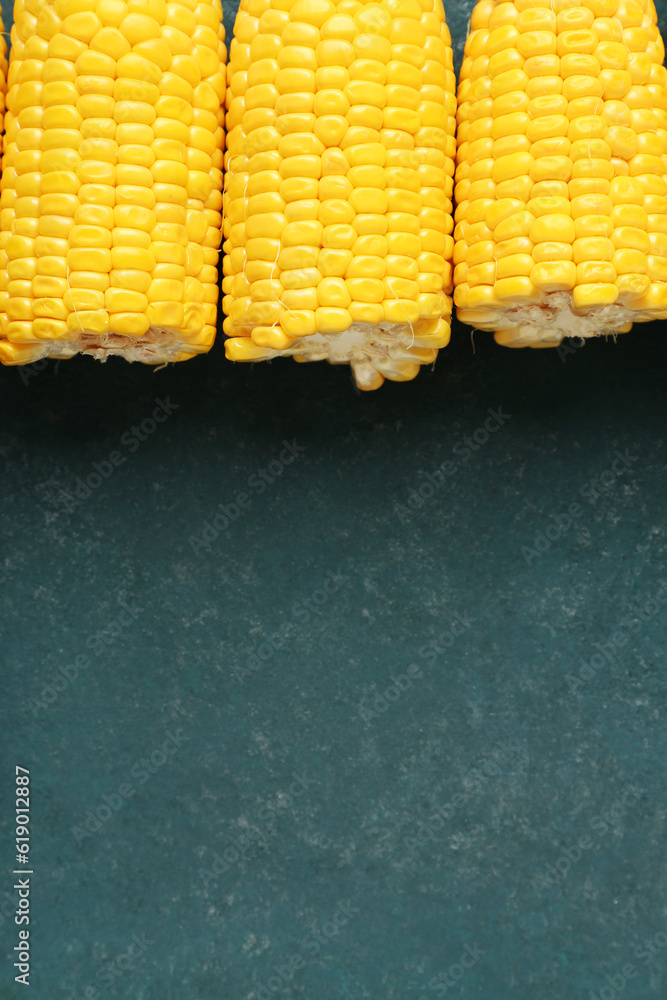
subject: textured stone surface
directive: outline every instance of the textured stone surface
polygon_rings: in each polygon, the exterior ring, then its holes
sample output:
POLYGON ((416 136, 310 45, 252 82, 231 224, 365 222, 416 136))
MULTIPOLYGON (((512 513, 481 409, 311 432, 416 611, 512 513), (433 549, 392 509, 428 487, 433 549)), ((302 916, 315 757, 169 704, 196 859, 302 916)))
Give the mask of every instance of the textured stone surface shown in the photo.
MULTIPOLYGON (((368 396, 356 394, 346 369, 290 363, 232 367, 219 344, 210 355, 163 371, 83 358, 37 370, 0 370, 3 479, 1 621, 5 687, 0 714, 0 829, 5 873, 0 893, 10 889, 12 765, 31 767, 33 844, 32 992, 34 1000, 131 998, 135 1000, 297 1000, 402 1000, 439 997, 589 1000, 633 966, 623 999, 665 996, 665 612, 649 602, 645 622, 635 616, 666 580, 665 455, 667 360, 663 327, 654 324, 607 344, 598 341, 566 353, 507 351, 459 326, 433 371, 368 396), (242 491, 245 506, 226 530, 209 529, 207 548, 192 539, 242 491), (444 484, 415 511, 414 492, 440 467, 444 484), (181 744, 149 774, 142 765, 172 733, 181 744), (127 952, 135 934, 144 950, 132 969, 108 965, 127 952), (114 470, 86 495, 77 482, 108 462, 114 470), (451 987, 443 977, 463 954, 471 968, 451 987), (511 416, 484 441, 483 425, 498 408, 511 416), (151 431, 156 398, 178 407, 151 431), (285 440, 304 449, 292 463, 280 465, 285 440), (104 822, 88 837, 82 823, 99 809, 104 822), (564 853, 587 837, 581 857, 564 853), (66 668, 85 655, 78 677, 66 668), (555 524, 573 503, 578 514, 555 524)), ((23 996, 10 970, 16 930, 2 915, 1 999, 23 996)), ((454 35, 461 39, 465 25, 449 10, 454 35)))
MULTIPOLYGON (((628 961, 641 970, 623 994, 633 999, 664 995, 664 951, 645 967, 633 953, 643 940, 664 930, 664 611, 624 626, 610 655, 585 684, 568 684, 639 603, 658 593, 665 563, 664 332, 654 326, 611 344, 591 343, 560 360, 555 352, 509 352, 478 335, 475 355, 464 333, 418 381, 358 397, 344 369, 288 363, 232 367, 221 352, 165 371, 79 359, 36 373, 25 386, 18 370, 1 371, 4 479, 2 622, 6 685, 2 760, 31 767, 34 790, 34 997, 77 997, 137 933, 152 942, 142 962, 100 995, 152 1000, 248 998, 293 954, 305 959, 280 997, 436 997, 428 982, 457 961, 467 943, 487 952, 450 993, 464 997, 587 997, 628 961), (553 888, 537 889, 530 882, 586 834, 594 843, 553 888), (247 508, 205 548, 189 542, 242 490, 247 508), (136 792, 89 838, 73 830, 125 784, 136 792), (358 910, 318 952, 303 939, 348 900, 358 910), (188 739, 147 780, 139 762, 179 730, 188 739), (32 700, 54 696, 45 686, 82 653, 91 660, 47 708, 32 700), (158 397, 179 407, 140 444, 131 429, 151 415, 158 397), (125 461, 78 503, 77 478, 86 479, 116 451, 125 461), (611 810, 630 782, 644 790, 604 834, 594 818, 611 810), (512 416, 475 452, 466 443, 497 408, 512 416), (439 466, 447 473, 438 492, 409 514, 410 497, 439 466), (581 512, 541 555, 528 551, 558 533, 554 519, 575 502, 581 512), (629 466, 595 494, 589 484, 628 449, 629 466), (377 697, 414 663, 420 672, 393 703, 377 697), (258 840, 237 860, 233 841, 250 828, 258 840), (280 468, 284 440, 306 450, 280 468), (209 879, 216 852, 230 861, 228 871, 209 879), (137 617, 116 626, 124 600, 137 617), (307 788, 289 804, 295 773, 307 788), (493 754, 502 740, 508 748, 496 767, 493 754), (423 648, 442 634, 442 653, 423 648), (253 475, 279 473, 270 485, 253 475)), ((6 964, 0 996, 14 997, 6 964)))

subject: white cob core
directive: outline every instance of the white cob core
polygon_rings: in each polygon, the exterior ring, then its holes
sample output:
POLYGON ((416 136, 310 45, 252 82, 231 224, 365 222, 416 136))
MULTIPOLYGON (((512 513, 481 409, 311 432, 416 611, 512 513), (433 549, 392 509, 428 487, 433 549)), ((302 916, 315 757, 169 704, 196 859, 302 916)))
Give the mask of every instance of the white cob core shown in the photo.
MULTIPOLYGON (((395 381, 404 381, 414 378, 422 364, 434 362, 438 353, 430 329, 438 323, 421 320, 413 327, 407 323, 382 322, 378 324, 355 322, 344 332, 332 334, 317 332, 297 340, 290 348, 282 350, 267 349, 259 360, 265 360, 288 355, 301 362, 321 361, 325 360, 332 364, 350 364, 356 385, 363 390, 372 390, 381 386, 386 378, 395 381), (430 334, 420 339, 419 335, 426 323, 430 334)), ((438 342, 438 347, 445 346, 441 337, 438 342)))
POLYGON ((618 304, 590 308, 583 312, 573 311, 571 293, 564 291, 546 293, 542 303, 528 303, 508 308, 478 310, 458 309, 459 319, 477 328, 495 332, 495 338, 498 343, 510 347, 549 347, 558 346, 564 338, 588 338, 602 336, 615 336, 629 331, 634 322, 660 318, 649 312, 643 313, 618 304))

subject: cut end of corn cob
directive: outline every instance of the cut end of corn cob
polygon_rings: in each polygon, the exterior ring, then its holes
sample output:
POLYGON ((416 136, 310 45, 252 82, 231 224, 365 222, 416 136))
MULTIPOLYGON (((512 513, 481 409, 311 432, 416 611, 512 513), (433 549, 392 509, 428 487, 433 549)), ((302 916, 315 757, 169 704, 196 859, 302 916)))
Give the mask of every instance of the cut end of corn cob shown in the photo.
POLYGON ((667 73, 662 64, 665 53, 652 0, 478 0, 472 15, 459 89, 454 270, 455 302, 460 320, 495 333, 496 342, 509 346, 556 346, 565 337, 587 337, 628 332, 633 322, 667 318, 667 73))
POLYGON ((215 336, 221 218, 226 47, 220 0, 16 0, 12 31, 0 200, 0 362, 20 365, 46 356, 66 358, 80 352, 103 360, 111 354, 149 363, 183 360, 210 349, 215 336))
POLYGON ((228 129, 224 205, 224 305, 227 356, 233 360, 263 360, 291 354, 298 361, 327 360, 335 364, 350 364, 360 389, 377 389, 385 379, 411 380, 449 341, 451 308, 452 202, 455 143, 455 85, 450 38, 440 0, 385 0, 377 4, 352 0, 241 0, 228 67, 228 129))
POLYGON ((481 309, 458 308, 457 314, 461 320, 479 329, 493 331, 496 342, 502 346, 515 347, 556 347, 566 338, 586 338, 604 336, 615 336, 629 331, 635 321, 662 318, 667 312, 659 312, 642 314, 619 305, 605 305, 574 310, 572 293, 561 291, 541 294, 532 304, 506 306, 499 300, 495 309, 487 305, 481 309))
POLYGON ((162 364, 190 359, 203 351, 209 350, 212 343, 205 342, 198 351, 192 342, 187 340, 183 329, 149 327, 144 336, 126 336, 113 333, 99 334, 90 329, 83 329, 76 335, 72 333, 71 339, 59 339, 49 342, 46 338, 46 326, 39 341, 20 342, 16 340, 0 339, 0 363, 6 366, 29 364, 46 357, 65 361, 80 353, 103 362, 112 356, 119 356, 130 362, 135 361, 147 364, 162 364))
POLYGON ((393 381, 409 381, 417 375, 421 365, 433 363, 436 359, 439 348, 446 346, 450 338, 450 324, 448 319, 417 320, 416 324, 384 322, 374 323, 352 322, 343 333, 323 333, 319 332, 299 338, 285 338, 274 327, 262 331, 255 327, 254 337, 236 338, 226 341, 226 356, 233 361, 260 361, 282 356, 293 356, 296 362, 319 361, 325 360, 332 364, 350 364, 357 387, 363 390, 373 390, 379 388, 386 378, 393 381), (263 347, 257 343, 263 336, 267 341, 286 345, 280 349, 263 347))

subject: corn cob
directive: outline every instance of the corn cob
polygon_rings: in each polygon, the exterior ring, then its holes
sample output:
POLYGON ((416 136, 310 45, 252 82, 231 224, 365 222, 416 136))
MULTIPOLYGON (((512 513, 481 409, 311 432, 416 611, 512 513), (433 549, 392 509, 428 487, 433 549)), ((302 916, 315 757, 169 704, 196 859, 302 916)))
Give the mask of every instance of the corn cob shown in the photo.
POLYGON ((652 0, 479 0, 474 8, 461 73, 459 93, 454 274, 456 313, 462 321, 495 332, 495 341, 510 346, 554 346, 566 336, 584 337, 628 331, 633 322, 667 317, 667 74, 662 64, 665 53, 652 0))
POLYGON ((111 353, 147 363, 182 360, 209 349, 216 332, 217 262, 221 233, 225 52, 221 0, 17 0, 12 31, 0 205, 0 361, 16 365, 47 356, 67 358, 80 351, 104 360, 111 353))
POLYGON ((293 355, 297 361, 325 360, 351 364, 358 387, 373 390, 385 379, 409 380, 449 341, 451 312, 452 198, 455 145, 455 85, 450 37, 440 0, 384 0, 380 3, 320 0, 242 0, 230 49, 224 211, 224 307, 227 356, 236 361, 293 355))

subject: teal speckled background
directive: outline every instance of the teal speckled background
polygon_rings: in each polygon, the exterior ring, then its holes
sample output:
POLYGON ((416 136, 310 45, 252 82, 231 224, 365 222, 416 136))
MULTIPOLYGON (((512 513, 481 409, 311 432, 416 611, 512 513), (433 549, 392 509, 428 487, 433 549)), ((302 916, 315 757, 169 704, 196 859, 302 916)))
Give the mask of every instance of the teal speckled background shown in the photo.
MULTIPOLYGON (((0 1000, 431 1000, 646 1000, 666 997, 667 928, 665 838, 665 628, 667 347, 663 326, 653 324, 618 339, 564 352, 510 352, 456 325, 452 345, 414 382, 359 396, 344 369, 284 362, 252 366, 229 365, 220 343, 208 356, 158 372, 113 358, 104 366, 84 358, 36 369, 0 371, 2 498, 0 522, 0 616, 3 695, 0 711, 0 1000), (13 765, 30 767, 32 783, 31 991, 13 983, 13 765)), ((460 48, 469 10, 449 7, 449 23, 460 48)))

